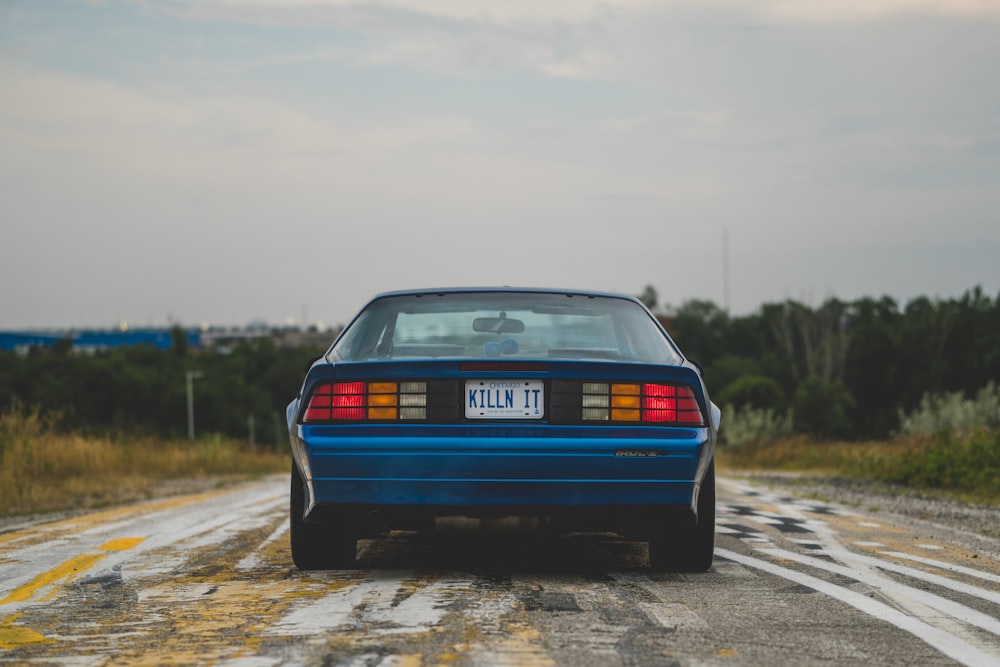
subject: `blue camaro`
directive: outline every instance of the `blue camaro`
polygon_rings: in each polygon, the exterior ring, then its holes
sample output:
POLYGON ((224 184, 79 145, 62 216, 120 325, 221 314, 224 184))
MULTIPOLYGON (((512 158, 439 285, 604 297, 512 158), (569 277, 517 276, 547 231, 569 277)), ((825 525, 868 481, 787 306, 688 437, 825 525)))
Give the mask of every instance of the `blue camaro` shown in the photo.
POLYGON ((621 294, 512 288, 472 288, 397 292, 378 295, 363 308, 324 355, 310 365, 299 394, 286 408, 293 459, 291 475, 291 551, 299 569, 347 568, 355 563, 358 539, 393 529, 432 528, 437 517, 533 517, 557 531, 612 531, 630 539, 648 540, 651 567, 658 570, 701 571, 711 567, 714 547, 715 486, 714 453, 721 413, 709 398, 698 368, 686 360, 653 315, 635 298, 621 294))

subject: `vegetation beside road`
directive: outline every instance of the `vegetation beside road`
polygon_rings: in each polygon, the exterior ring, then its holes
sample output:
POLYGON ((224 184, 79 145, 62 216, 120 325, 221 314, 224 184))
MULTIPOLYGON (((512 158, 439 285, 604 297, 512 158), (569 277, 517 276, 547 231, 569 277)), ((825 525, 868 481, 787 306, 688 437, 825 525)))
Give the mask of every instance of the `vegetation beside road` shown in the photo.
POLYGON ((720 470, 779 471, 814 474, 844 478, 868 479, 965 501, 987 504, 1000 504, 1000 441, 995 433, 977 431, 966 435, 941 434, 935 437, 910 436, 893 440, 853 442, 845 441, 821 441, 805 436, 792 436, 774 441, 756 442, 735 450, 724 446, 719 449, 720 470))
POLYGON ((51 511, 92 508, 155 496, 165 482, 199 480, 235 481, 288 470, 288 455, 273 448, 252 447, 245 443, 213 436, 192 441, 149 437, 95 436, 64 432, 38 414, 13 411, 0 415, 0 516, 11 516, 51 511))
POLYGON ((842 477, 867 479, 946 495, 962 500, 992 504, 1000 503, 1000 386, 990 383, 970 398, 959 392, 925 396, 916 409, 899 415, 900 429, 892 439, 856 441, 828 440, 791 432, 789 417, 779 418, 771 412, 730 406, 728 410, 729 424, 724 416, 719 462, 724 467, 757 470, 803 472, 842 477))
POLYGON ((149 346, 126 347, 89 353, 75 352, 68 345, 54 351, 34 348, 24 353, 0 352, 0 413, 13 409, 38 410, 43 416, 59 415, 58 429, 94 436, 123 433, 179 440, 187 434, 187 379, 190 374, 195 434, 217 434, 224 439, 245 440, 281 450, 288 446, 284 410, 301 385, 304 363, 326 350, 314 347, 282 348, 267 339, 239 342, 230 348, 188 349, 182 335, 177 335, 174 347, 166 352, 149 346))

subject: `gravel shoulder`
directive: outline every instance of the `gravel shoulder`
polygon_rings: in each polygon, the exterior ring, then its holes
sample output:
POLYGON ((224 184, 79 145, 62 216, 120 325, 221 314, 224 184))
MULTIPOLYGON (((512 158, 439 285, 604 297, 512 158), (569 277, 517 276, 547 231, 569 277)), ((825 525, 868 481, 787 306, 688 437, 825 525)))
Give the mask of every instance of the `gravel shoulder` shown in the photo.
POLYGON ((940 497, 905 487, 869 480, 792 473, 729 471, 724 474, 768 489, 800 497, 841 504, 856 512, 914 528, 929 536, 939 536, 978 554, 1000 561, 1000 506, 969 503, 940 497))

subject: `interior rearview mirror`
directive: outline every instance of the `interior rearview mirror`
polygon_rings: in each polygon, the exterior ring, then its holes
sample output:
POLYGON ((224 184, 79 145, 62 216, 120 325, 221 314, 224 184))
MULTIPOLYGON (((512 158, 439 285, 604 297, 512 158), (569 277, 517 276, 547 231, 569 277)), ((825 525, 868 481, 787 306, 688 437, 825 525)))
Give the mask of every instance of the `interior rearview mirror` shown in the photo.
POLYGON ((479 332, 503 334, 512 334, 521 333, 526 329, 523 321, 515 319, 509 319, 505 317, 483 317, 474 319, 473 326, 474 331, 479 332))

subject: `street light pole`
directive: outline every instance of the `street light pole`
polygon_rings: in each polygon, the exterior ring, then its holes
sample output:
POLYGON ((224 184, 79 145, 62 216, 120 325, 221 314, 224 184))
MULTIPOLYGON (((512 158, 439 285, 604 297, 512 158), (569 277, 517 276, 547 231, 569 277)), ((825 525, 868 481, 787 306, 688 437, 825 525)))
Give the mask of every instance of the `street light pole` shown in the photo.
POLYGON ((202 371, 186 371, 186 378, 187 414, 188 438, 193 440, 195 436, 194 427, 193 383, 193 379, 198 379, 203 377, 202 371))

